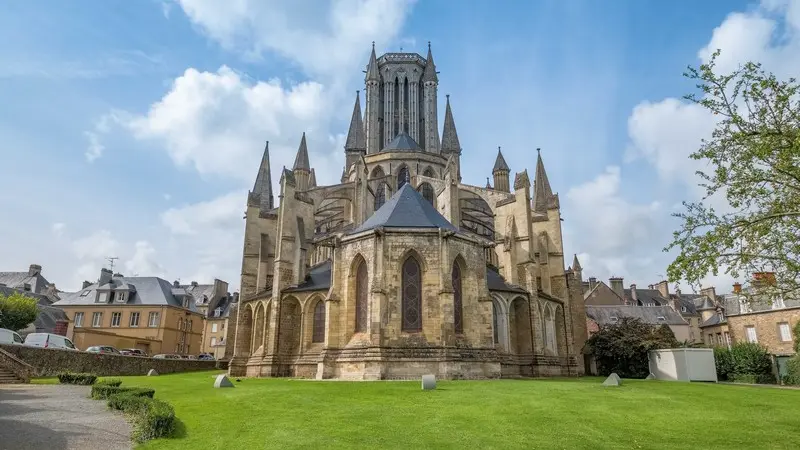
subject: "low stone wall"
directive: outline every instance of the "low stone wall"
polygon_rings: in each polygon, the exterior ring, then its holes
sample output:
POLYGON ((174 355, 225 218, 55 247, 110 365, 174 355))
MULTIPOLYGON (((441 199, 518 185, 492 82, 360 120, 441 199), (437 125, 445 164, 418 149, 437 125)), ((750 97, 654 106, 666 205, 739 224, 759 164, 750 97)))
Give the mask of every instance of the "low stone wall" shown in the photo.
POLYGON ((19 345, 10 345, 0 344, 0 348, 35 368, 40 376, 53 376, 64 371, 91 373, 101 376, 115 376, 146 375, 151 368, 161 374, 208 370, 215 370, 215 361, 160 359, 118 355, 90 353, 58 349, 42 348, 19 345))

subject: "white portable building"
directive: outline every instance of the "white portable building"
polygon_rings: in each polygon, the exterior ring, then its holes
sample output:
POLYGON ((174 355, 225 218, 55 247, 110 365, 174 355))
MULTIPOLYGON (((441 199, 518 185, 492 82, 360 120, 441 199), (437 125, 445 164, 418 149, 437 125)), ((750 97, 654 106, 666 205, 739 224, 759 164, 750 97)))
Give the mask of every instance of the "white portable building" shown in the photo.
POLYGON ((697 348, 680 348, 672 349, 653 350, 649 352, 649 370, 659 380, 684 381, 697 381, 718 382, 713 349, 697 348))

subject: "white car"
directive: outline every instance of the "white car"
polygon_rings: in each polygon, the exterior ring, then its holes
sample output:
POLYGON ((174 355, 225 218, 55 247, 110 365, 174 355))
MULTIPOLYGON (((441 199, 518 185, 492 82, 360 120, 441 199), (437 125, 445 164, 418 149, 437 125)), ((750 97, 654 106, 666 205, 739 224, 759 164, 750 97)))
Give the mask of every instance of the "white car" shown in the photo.
POLYGON ((49 333, 31 333, 25 338, 24 345, 29 346, 47 348, 51 348, 71 350, 77 350, 73 343, 70 340, 63 336, 49 333))
POLYGON ((24 341, 19 334, 11 330, 0 328, 0 344, 23 345, 24 341))

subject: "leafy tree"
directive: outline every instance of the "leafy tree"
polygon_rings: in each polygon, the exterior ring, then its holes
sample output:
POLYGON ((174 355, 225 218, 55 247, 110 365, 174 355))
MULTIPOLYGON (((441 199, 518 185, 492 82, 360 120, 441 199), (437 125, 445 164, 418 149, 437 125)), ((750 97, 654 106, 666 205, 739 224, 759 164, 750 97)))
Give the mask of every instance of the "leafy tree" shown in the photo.
POLYGON ((707 169, 697 172, 706 195, 699 203, 684 203, 685 211, 675 215, 683 222, 665 251, 680 248, 680 253, 668 268, 669 278, 673 281, 684 279, 695 285, 709 273, 717 275, 721 267, 735 278, 755 272, 775 272, 773 287, 762 293, 773 297, 797 291, 800 287, 800 102, 798 94, 800 87, 794 78, 782 81, 761 69, 761 64, 747 63, 731 74, 715 74, 716 51, 708 63, 696 68, 690 67, 684 75, 697 83, 701 95, 686 95, 686 99, 705 108, 720 119, 710 139, 705 140, 691 158, 705 162, 707 169), (726 200, 724 211, 711 206, 712 197, 726 200))
POLYGON ((17 292, 7 296, 0 294, 0 328, 4 328, 16 331, 24 328, 35 320, 39 312, 39 310, 36 299, 29 297, 17 292))
POLYGON ((604 376, 615 373, 624 378, 645 378, 649 373, 648 352, 655 349, 668 348, 676 348, 679 344, 669 327, 665 325, 655 327, 633 318, 622 318, 615 324, 604 326, 587 341, 587 348, 597 361, 599 373, 604 376))

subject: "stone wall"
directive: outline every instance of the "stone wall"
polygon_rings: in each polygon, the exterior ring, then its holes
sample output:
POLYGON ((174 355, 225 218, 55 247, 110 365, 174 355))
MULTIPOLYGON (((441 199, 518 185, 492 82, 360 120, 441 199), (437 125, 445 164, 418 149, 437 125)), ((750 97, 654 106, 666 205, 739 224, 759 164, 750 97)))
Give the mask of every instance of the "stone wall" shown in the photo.
MULTIPOLYGON (((793 354, 793 336, 787 342, 781 339, 779 328, 779 323, 787 323, 791 331, 800 320, 800 308, 786 308, 745 314, 727 316, 728 326, 733 343, 747 342, 746 327, 753 326, 756 331, 757 342, 767 348, 772 354, 793 354)), ((705 328, 704 335, 709 331, 705 328)))
POLYGON ((40 376, 52 376, 64 371, 91 373, 101 376, 116 376, 145 375, 150 369, 154 369, 160 374, 175 373, 215 369, 215 361, 157 359, 118 355, 88 353, 76 351, 3 344, 0 348, 35 368, 40 376))

